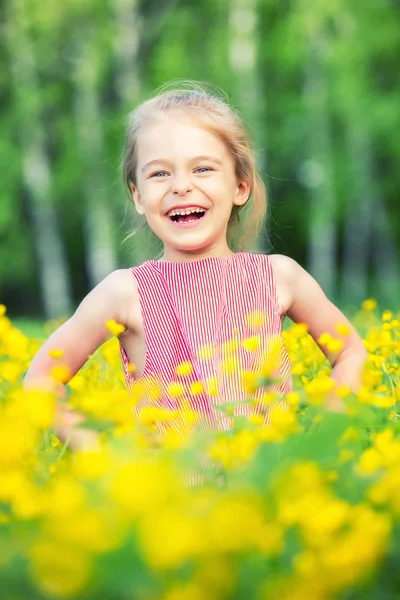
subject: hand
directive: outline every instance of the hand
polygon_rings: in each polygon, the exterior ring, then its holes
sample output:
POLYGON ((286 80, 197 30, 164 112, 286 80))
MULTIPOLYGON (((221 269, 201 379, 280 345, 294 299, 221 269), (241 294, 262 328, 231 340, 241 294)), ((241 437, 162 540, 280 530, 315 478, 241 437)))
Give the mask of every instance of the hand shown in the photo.
POLYGON ((324 403, 324 407, 329 411, 343 414, 346 413, 346 406, 343 401, 337 393, 335 389, 332 389, 326 394, 324 403))

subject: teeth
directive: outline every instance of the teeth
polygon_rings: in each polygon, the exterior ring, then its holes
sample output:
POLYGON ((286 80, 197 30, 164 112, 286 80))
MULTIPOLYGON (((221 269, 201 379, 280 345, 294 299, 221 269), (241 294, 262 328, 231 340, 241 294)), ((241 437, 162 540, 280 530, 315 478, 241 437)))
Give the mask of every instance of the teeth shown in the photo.
POLYGON ((197 209, 189 209, 185 211, 173 210, 168 213, 170 217, 171 216, 184 215, 188 215, 194 213, 205 212, 205 209, 195 208, 197 209))

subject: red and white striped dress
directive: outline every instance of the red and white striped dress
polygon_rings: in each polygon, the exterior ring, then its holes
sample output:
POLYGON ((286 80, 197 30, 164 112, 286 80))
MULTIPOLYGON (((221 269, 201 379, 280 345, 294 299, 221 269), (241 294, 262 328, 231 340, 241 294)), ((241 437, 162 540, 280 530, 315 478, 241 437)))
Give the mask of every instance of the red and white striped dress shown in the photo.
MULTIPOLYGON (((180 408, 180 399, 171 390, 170 383, 180 384, 184 390, 183 397, 189 400, 192 408, 204 415, 201 424, 206 429, 228 429, 232 420, 215 407, 226 402, 237 402, 233 414, 247 416, 263 412, 266 425, 269 420, 269 409, 260 401, 264 392, 274 390, 282 396, 292 390, 290 361, 282 339, 281 329, 283 318, 279 311, 273 272, 268 255, 239 252, 228 258, 211 257, 191 262, 172 263, 150 260, 130 270, 137 282, 145 336, 146 354, 143 374, 138 380, 128 371, 129 360, 121 344, 121 353, 128 390, 139 389, 143 392, 137 410, 150 403, 169 409, 180 408), (259 373, 275 342, 279 342, 278 362, 274 375, 280 381, 250 394, 244 384, 243 373, 259 373), (190 373, 177 375, 176 366, 188 362, 194 367, 190 373), (258 347, 251 343, 242 342, 259 335, 258 347), (203 352, 204 347, 213 349, 215 354, 203 352), (217 394, 211 389, 217 383, 217 394), (265 315, 261 324, 259 315, 265 315), (196 385, 199 381, 203 386, 196 385)), ((278 402, 286 408, 284 399, 278 402)))

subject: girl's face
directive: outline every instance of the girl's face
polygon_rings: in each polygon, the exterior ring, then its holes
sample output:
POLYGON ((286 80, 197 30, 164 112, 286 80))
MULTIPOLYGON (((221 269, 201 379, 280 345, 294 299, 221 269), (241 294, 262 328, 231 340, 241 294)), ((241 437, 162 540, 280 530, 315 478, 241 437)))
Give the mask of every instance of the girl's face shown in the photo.
POLYGON ((164 260, 175 261, 193 260, 210 256, 228 256, 232 254, 226 239, 228 222, 234 205, 242 205, 247 201, 250 191, 250 183, 237 181, 234 160, 223 141, 191 119, 166 117, 148 126, 141 133, 138 145, 136 185, 131 187, 137 212, 144 215, 150 228, 164 243, 164 260))

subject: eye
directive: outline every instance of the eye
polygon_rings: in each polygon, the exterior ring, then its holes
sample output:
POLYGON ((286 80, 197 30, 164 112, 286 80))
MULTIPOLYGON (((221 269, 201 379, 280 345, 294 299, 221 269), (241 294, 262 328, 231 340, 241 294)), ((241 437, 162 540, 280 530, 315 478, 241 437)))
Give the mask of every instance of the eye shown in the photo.
POLYGON ((197 171, 204 172, 211 171, 213 170, 209 167, 200 167, 195 170, 197 171))
POLYGON ((159 178, 161 178, 157 176, 162 175, 167 175, 167 173, 162 171, 157 171, 159 172, 156 172, 150 175, 150 178, 155 178, 153 177, 159 178))

